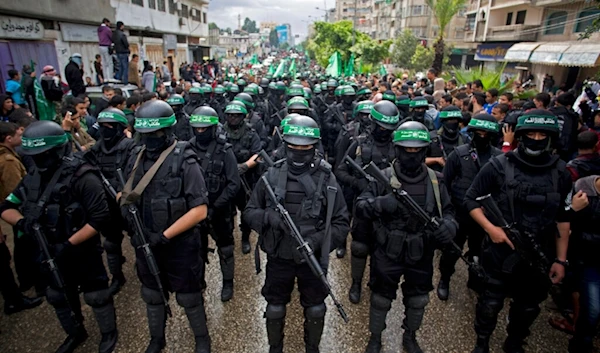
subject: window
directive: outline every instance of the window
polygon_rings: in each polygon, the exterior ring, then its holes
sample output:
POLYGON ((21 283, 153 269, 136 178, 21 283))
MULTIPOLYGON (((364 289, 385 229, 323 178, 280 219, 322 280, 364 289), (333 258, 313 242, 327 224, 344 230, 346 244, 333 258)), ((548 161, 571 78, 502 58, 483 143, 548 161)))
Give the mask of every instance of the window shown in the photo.
POLYGON ((544 32, 545 35, 560 35, 564 33, 565 23, 568 15, 566 11, 559 12, 555 12, 549 15, 546 21, 546 24, 544 32))
POLYGON ((512 25, 513 13, 514 12, 511 12, 507 14, 506 24, 507 26, 512 25))
POLYGON ((464 7, 460 9, 457 16, 460 17, 465 17, 466 15, 466 11, 467 11, 466 7, 464 7))
POLYGON ((148 7, 151 9, 156 9, 156 0, 148 0, 148 7))
POLYGON ((422 15, 423 11, 423 6, 421 5, 415 5, 417 6, 413 6, 412 13, 413 16, 418 16, 422 15))
POLYGON ((192 20, 199 22, 201 22, 201 11, 197 9, 192 9, 190 12, 190 16, 192 20))
POLYGON ((475 14, 471 14, 467 16, 467 19, 465 25, 465 30, 470 31, 474 30, 475 28, 476 20, 476 16, 475 14))
POLYGON ((515 24, 524 24, 525 22, 526 14, 526 10, 521 11, 517 12, 515 24))
POLYGON ((207 22, 207 13, 203 12, 205 13, 202 13, 203 22, 202 20, 202 22, 206 24, 207 22))
POLYGON ((172 14, 172 15, 177 13, 177 8, 176 4, 174 0, 169 0, 168 5, 169 3, 169 13, 172 14))
POLYGON ((140 6, 144 7, 143 0, 131 0, 132 4, 140 6))
POLYGON ((165 0, 157 0, 157 7, 159 11, 164 12, 166 11, 165 2, 165 0))
POLYGON ((189 16, 188 6, 183 4, 182 4, 181 8, 182 8, 180 16, 184 18, 188 18, 189 16))
POLYGON ((594 8, 590 8, 583 11, 579 14, 577 19, 577 23, 575 27, 575 33, 584 32, 586 28, 591 26, 594 20, 600 18, 600 10, 594 8))

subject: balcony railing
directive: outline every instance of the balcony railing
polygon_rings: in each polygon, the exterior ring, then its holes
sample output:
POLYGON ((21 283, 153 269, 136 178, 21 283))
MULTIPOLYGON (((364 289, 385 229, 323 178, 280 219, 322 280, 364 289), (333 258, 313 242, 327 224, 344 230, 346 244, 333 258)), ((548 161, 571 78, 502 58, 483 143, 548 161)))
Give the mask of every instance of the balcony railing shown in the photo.
POLYGON ((519 24, 515 25, 501 26, 493 27, 489 27, 488 30, 486 41, 535 41, 537 38, 537 32, 539 32, 534 29, 539 28, 539 25, 530 25, 519 24))

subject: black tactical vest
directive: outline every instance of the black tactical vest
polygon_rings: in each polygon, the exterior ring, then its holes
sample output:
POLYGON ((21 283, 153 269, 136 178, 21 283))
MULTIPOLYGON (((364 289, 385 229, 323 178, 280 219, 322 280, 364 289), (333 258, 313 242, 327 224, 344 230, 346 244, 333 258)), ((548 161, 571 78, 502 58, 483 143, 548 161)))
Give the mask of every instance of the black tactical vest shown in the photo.
POLYGON ((98 167, 102 173, 108 180, 113 188, 119 191, 122 187, 118 178, 117 169, 125 170, 128 161, 129 151, 133 149, 135 142, 135 140, 124 137, 109 151, 107 150, 102 139, 101 139, 92 147, 92 151, 94 154, 98 163, 98 167))
POLYGON ((196 144, 196 138, 194 137, 190 142, 198 157, 198 161, 204 173, 205 181, 209 195, 209 201, 212 203, 218 198, 225 188, 227 184, 227 181, 225 173, 225 161, 226 151, 231 149, 231 145, 227 142, 222 134, 210 142, 206 149, 199 148, 196 144))
POLYGON ((179 141, 189 141, 193 136, 194 138, 193 129, 191 125, 190 126, 189 116, 184 113, 183 111, 179 111, 176 115, 176 123, 174 127, 174 133, 179 141))
POLYGON ((228 141, 232 146, 233 152, 236 158, 238 163, 243 163, 247 161, 252 155, 250 149, 252 146, 252 138, 255 132, 255 131, 246 125, 246 127, 239 127, 245 129, 245 130, 241 137, 237 139, 232 138, 231 134, 228 134, 228 141))
POLYGON ((359 142, 360 156, 357 156, 357 162, 360 165, 365 166, 372 162, 380 169, 385 169, 388 167, 395 157, 394 145, 391 141, 384 146, 378 146, 371 136, 359 142))

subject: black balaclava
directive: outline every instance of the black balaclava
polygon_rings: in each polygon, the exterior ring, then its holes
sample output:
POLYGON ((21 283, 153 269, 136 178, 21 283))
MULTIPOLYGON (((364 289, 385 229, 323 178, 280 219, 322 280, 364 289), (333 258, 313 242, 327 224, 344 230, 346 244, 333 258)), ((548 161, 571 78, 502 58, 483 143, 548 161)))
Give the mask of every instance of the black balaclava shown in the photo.
POLYGON ((154 160, 158 159, 160 155, 168 146, 172 140, 172 134, 171 129, 163 129, 158 131, 150 133, 142 134, 141 141, 146 147, 146 154, 150 159, 154 160))
POLYGON ((62 160, 66 153, 67 149, 71 147, 68 143, 66 145, 61 147, 53 148, 43 153, 32 156, 34 163, 41 174, 45 174, 54 173, 61 164, 62 160))
POLYGON ((474 147, 479 151, 484 151, 490 148, 491 136, 489 132, 484 136, 480 136, 477 132, 474 132, 472 142, 474 147))
POLYGON ((124 135, 124 128, 121 124, 117 123, 110 123, 112 127, 107 127, 100 123, 99 129, 99 133, 107 149, 110 149, 116 145, 124 135))
POLYGON ((196 128, 194 128, 194 132, 196 139, 196 145, 199 146, 205 146, 207 145, 213 140, 214 136, 215 126, 210 126, 203 132, 198 132, 196 128))
POLYGON ((412 118, 415 122, 416 121, 423 123, 425 119, 425 110, 418 110, 414 109, 412 113, 412 118))
POLYGON ((459 123, 457 120, 453 119, 446 119, 448 120, 443 120, 442 123, 444 130, 445 134, 452 137, 453 136, 457 135, 459 131, 459 123))
POLYGON ((385 143, 391 141, 391 139, 393 131, 383 128, 375 123, 375 127, 373 128, 372 135, 375 141, 381 143, 385 143))
POLYGON ((227 125, 230 129, 234 130, 238 130, 243 124, 244 119, 244 115, 240 114, 226 114, 226 119, 227 125))
POLYGON ((286 151, 287 161, 289 168, 289 172, 295 175, 300 175, 309 171, 313 160, 315 156, 315 152, 314 145, 311 149, 305 150, 299 150, 293 149, 286 145, 286 151))
POLYGON ((418 152, 407 152, 405 148, 401 146, 395 146, 395 150, 396 160, 399 165, 401 173, 410 177, 413 177, 419 174, 423 169, 423 164, 425 160, 427 152, 427 148, 423 148, 418 152))

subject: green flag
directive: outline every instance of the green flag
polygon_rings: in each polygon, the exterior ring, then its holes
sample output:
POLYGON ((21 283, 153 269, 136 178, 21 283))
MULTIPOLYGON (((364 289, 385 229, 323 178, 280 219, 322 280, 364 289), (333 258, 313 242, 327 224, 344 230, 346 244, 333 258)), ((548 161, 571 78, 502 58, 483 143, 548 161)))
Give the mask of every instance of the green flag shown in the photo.
POLYGON ((295 77, 297 69, 296 66, 296 62, 295 58, 293 58, 289 68, 289 72, 291 76, 291 77, 295 77))
POLYGON ((387 71, 384 65, 383 64, 380 66, 379 73, 382 77, 383 76, 387 74, 387 71))
POLYGON ((269 66, 268 75, 272 75, 271 76, 275 74, 276 70, 272 63, 269 66))
POLYGON ((283 76, 284 72, 285 72, 286 60, 287 59, 282 59, 278 67, 273 76, 275 77, 279 77, 283 76))
POLYGON ((326 74, 332 77, 340 77, 342 73, 342 62, 340 53, 336 51, 336 52, 333 53, 329 59, 329 64, 326 69, 326 74))
MULTIPOLYGON (((50 102, 46 99, 42 88, 38 80, 34 76, 33 80, 36 110, 35 112, 39 120, 53 120, 55 116, 55 110, 54 103, 50 102)), ((35 63, 31 59, 30 64, 32 72, 35 72, 35 63)))
POLYGON ((352 52, 351 55, 345 68, 345 70, 344 74, 346 77, 350 77, 354 75, 354 62, 355 60, 354 55, 352 52))
POLYGON ((363 73, 362 60, 362 58, 359 58, 359 62, 358 73, 361 74, 363 73))
POLYGON ((305 49, 304 53, 306 62, 308 64, 310 64, 310 57, 308 51, 305 49))
POLYGON ((251 59, 249 63, 253 65, 258 64, 260 63, 258 57, 258 55, 256 54, 254 54, 251 59))
POLYGON ((155 72, 154 74, 153 85, 152 92, 156 92, 157 84, 157 76, 155 72))

